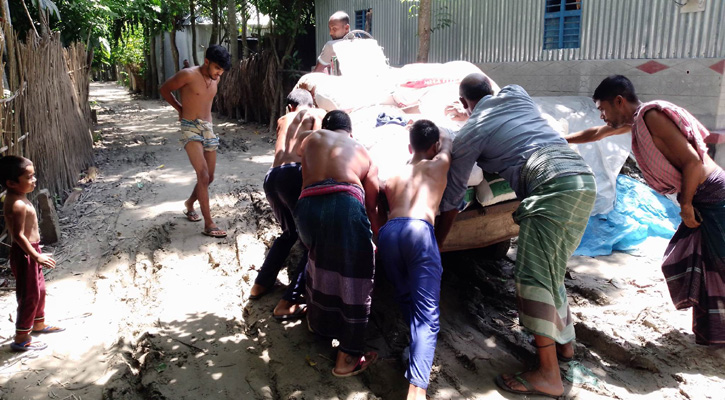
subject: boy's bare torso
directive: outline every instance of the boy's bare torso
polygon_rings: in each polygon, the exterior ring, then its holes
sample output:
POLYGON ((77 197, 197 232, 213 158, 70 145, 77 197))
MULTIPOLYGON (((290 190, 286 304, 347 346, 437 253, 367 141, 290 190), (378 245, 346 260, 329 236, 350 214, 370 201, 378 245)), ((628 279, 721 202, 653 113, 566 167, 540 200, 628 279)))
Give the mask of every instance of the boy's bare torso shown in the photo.
POLYGON ((371 165, 370 157, 364 147, 344 133, 322 130, 318 130, 305 139, 303 151, 303 187, 328 179, 332 179, 338 182, 356 184, 362 187, 371 165))
POLYGON ((14 237, 17 233, 12 230, 17 224, 16 218, 21 217, 12 212, 13 206, 18 204, 18 202, 23 205, 25 212, 23 227, 23 235, 32 243, 40 242, 40 238, 36 211, 31 202, 23 196, 7 193, 4 205, 4 213, 8 229, 14 237))
POLYGON ((182 113, 181 118, 191 120, 201 119, 205 121, 212 122, 211 108, 213 99, 217 92, 218 80, 214 80, 203 76, 200 69, 202 65, 190 68, 184 69, 180 73, 188 74, 188 80, 186 84, 179 89, 180 101, 182 105, 182 113))
POLYGON ((441 165, 429 160, 422 160, 414 164, 408 164, 401 168, 400 173, 388 179, 385 184, 385 193, 390 208, 389 219, 406 217, 425 220, 433 224, 437 210, 447 183, 447 169, 434 167, 441 165))

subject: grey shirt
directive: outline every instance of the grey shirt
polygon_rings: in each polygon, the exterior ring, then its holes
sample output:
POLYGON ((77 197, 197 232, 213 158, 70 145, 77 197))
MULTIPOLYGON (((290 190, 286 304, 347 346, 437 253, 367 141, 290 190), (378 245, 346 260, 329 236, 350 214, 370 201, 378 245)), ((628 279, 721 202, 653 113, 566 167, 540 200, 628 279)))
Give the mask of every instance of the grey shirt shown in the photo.
POLYGON ((520 199, 527 195, 526 188, 520 187, 520 171, 531 155, 540 148, 552 145, 567 145, 566 140, 541 117, 536 105, 526 91, 518 85, 505 86, 496 96, 486 96, 477 104, 468 121, 460 130, 453 141, 452 162, 448 175, 448 183, 439 208, 443 212, 458 208, 464 197, 467 183, 474 161, 486 172, 497 173, 507 180, 520 199))

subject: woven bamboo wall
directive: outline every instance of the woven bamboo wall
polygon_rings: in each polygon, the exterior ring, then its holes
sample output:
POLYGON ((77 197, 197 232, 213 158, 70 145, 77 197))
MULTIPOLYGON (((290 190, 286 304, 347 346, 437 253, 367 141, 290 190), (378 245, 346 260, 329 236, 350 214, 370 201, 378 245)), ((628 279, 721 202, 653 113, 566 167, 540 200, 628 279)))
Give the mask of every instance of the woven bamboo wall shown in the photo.
POLYGON ((46 188, 53 194, 61 197, 76 184, 80 172, 87 168, 93 161, 90 107, 88 102, 89 90, 89 68, 86 51, 82 44, 76 44, 64 49, 57 33, 40 38, 30 33, 24 43, 18 41, 10 26, 4 25, 2 39, 8 48, 6 73, 9 87, 5 88, 0 83, 0 89, 10 90, 14 95, 13 100, 1 102, 0 111, 3 119, 0 125, 0 155, 10 154, 21 155, 33 160, 38 178, 38 188, 46 188))

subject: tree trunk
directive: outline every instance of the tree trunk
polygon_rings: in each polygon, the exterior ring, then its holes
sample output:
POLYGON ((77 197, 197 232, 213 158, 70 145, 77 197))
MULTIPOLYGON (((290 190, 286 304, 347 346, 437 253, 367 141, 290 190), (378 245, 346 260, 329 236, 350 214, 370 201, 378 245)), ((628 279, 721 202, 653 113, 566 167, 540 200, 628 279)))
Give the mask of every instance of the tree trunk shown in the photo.
POLYGON ((162 31, 160 35, 160 53, 161 61, 159 77, 158 76, 159 82, 165 82, 166 80, 166 72, 165 65, 166 67, 165 54, 165 33, 162 31))
POLYGON ((247 24, 248 20, 247 7, 246 0, 242 0, 242 44, 243 52, 242 57, 246 59, 249 57, 249 50, 247 40, 247 24))
POLYGON ((149 68, 151 71, 151 97, 155 99, 158 98, 159 79, 158 73, 156 43, 156 36, 151 33, 150 48, 150 52, 151 54, 149 68))
POLYGON ((228 16, 228 34, 230 46, 230 50, 232 65, 236 65, 239 61, 238 42, 238 28, 236 14, 236 0, 227 0, 228 16))
POLYGON ((0 0, 3 1, 2 8, 2 17, 4 22, 0 27, 3 31, 4 41, 6 49, 7 64, 7 68, 5 69, 9 90, 14 91, 18 89, 19 84, 16 76, 17 62, 16 58, 15 41, 13 38, 14 31, 12 25, 9 5, 7 0, 0 0))
POLYGON ((39 21, 41 30, 40 35, 42 37, 46 37, 48 34, 48 26, 49 22, 48 21, 49 17, 47 12, 43 8, 39 3, 38 5, 39 21))
POLYGON ((191 27, 192 41, 192 57, 194 66, 199 65, 197 53, 198 50, 197 45, 196 19, 195 9, 196 7, 194 0, 189 0, 190 16, 191 27))
POLYGON ((422 63, 428 62, 429 51, 430 47, 431 21, 431 0, 420 0, 418 11, 418 26, 419 46, 417 58, 417 62, 422 63))
POLYGON ((171 50, 174 63, 174 69, 175 73, 178 73, 180 68, 179 59, 179 53, 178 48, 176 42, 176 27, 175 23, 169 34, 170 38, 171 50))
POLYGON ((219 3, 218 5, 219 0, 211 0, 212 24, 212 29, 209 44, 209 46, 213 45, 218 43, 219 29, 219 3))

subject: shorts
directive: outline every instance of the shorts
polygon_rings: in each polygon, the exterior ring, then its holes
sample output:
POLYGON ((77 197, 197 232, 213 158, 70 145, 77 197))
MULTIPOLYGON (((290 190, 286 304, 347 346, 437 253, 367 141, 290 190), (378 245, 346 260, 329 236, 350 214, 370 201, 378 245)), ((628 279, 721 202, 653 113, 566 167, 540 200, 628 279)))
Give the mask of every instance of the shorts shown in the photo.
POLYGON ((214 133, 212 123, 201 119, 192 120, 182 119, 180 123, 182 136, 181 141, 184 147, 190 142, 201 142, 205 151, 216 151, 219 145, 219 139, 214 133))

